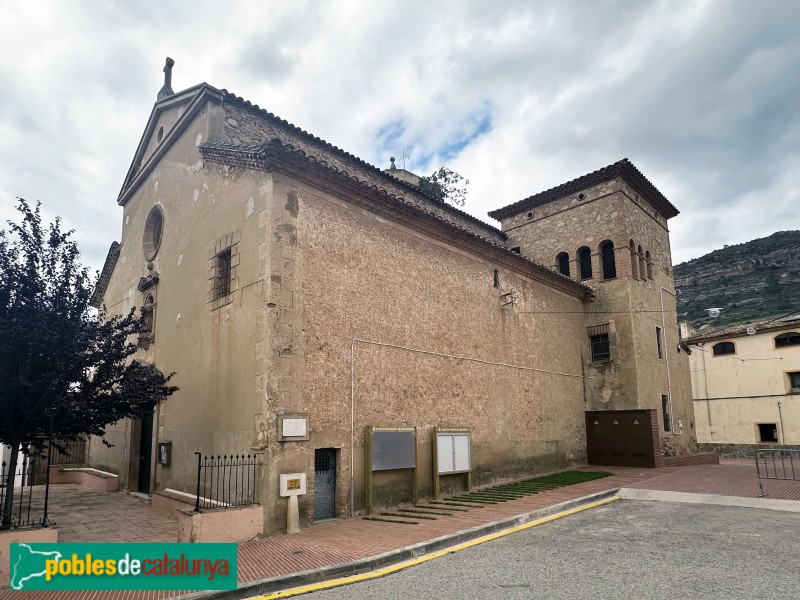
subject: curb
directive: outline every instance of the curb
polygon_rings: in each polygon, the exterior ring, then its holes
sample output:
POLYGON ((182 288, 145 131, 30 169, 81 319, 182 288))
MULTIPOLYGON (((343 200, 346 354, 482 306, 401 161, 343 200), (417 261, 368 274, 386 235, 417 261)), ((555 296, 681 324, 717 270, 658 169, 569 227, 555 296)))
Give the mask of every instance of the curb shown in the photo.
POLYGON ((619 487, 603 491, 518 515, 478 526, 363 559, 244 583, 235 590, 197 592, 174 597, 177 600, 237 600, 261 594, 268 594, 296 587, 324 582, 329 580, 366 573, 441 550, 455 545, 518 526, 558 513, 581 507, 617 495, 619 487))
POLYGON ((737 496, 727 496, 715 494, 679 492, 645 489, 647 488, 621 488, 618 495, 623 499, 646 501, 658 501, 725 506, 771 510, 800 513, 800 501, 783 499, 741 497, 737 496))

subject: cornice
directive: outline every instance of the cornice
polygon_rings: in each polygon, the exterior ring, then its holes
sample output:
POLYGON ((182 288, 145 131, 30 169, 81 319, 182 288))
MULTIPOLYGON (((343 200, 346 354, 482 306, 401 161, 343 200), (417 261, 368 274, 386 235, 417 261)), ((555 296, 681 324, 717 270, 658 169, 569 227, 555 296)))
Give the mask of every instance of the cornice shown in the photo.
POLYGON ((401 196, 390 194, 380 186, 359 180, 348 173, 289 145, 274 140, 262 147, 238 149, 227 147, 201 146, 200 150, 204 160, 237 167, 268 172, 278 172, 306 181, 322 191, 338 196, 345 192, 349 201, 381 216, 393 220, 429 236, 462 248, 555 289, 582 300, 594 300, 594 291, 590 287, 559 274, 540 264, 514 253, 489 239, 478 235, 462 227, 456 222, 448 220, 406 200, 401 196))

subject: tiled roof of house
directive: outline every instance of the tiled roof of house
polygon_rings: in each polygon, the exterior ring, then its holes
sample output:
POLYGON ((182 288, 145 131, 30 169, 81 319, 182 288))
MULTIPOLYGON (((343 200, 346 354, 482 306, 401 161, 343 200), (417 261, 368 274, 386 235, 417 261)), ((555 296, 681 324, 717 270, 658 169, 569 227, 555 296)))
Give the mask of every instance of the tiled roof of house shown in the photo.
POLYGON ((488 213, 490 217, 500 220, 558 199, 575 193, 619 176, 623 177, 628 183, 649 200, 658 211, 666 218, 671 218, 680 213, 667 199, 627 158, 626 158, 605 167, 519 201, 488 213))
POLYGON ((392 182, 397 183, 408 190, 421 195, 436 203, 446 210, 463 219, 468 220, 494 234, 506 238, 505 234, 499 229, 451 205, 441 202, 432 196, 424 192, 420 188, 390 175, 379 168, 344 150, 312 134, 276 115, 225 89, 220 90, 226 102, 231 102, 254 111, 262 117, 272 120, 313 142, 325 147, 329 151, 337 154, 344 158, 372 171, 375 176, 382 178, 391 178, 392 182))
POLYGON ((751 328, 757 333, 761 333, 787 329, 800 329, 800 312, 781 317, 756 321, 751 323, 734 325, 713 330, 699 331, 684 341, 690 344, 709 341, 750 335, 747 330, 751 328))

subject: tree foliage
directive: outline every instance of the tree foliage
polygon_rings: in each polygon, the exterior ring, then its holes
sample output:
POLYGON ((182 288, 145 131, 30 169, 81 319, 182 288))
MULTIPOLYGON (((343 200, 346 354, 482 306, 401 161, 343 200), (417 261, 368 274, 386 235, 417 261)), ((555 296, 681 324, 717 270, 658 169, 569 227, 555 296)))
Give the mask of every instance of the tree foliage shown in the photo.
POLYGON ((463 206, 465 203, 468 183, 470 182, 458 173, 446 167, 442 167, 429 176, 421 177, 419 186, 422 191, 432 196, 441 202, 446 202, 456 206, 463 206))
MULTIPOLYGON (((106 427, 124 418, 141 418, 178 389, 168 384, 174 374, 165 376, 154 366, 130 359, 137 349, 134 339, 140 328, 140 318, 132 311, 124 316, 95 314, 88 304, 94 287, 87 269, 79 263, 79 252, 70 231, 62 232, 59 219, 48 225, 42 223, 39 203, 33 209, 24 199, 19 199, 20 223, 8 222, 9 230, 0 230, 0 381, 0 442, 11 447, 6 499, 11 495, 19 449, 42 448, 47 439, 72 440, 83 433, 104 437, 106 427)), ((7 522, 11 505, 7 501, 2 520, 7 522)))

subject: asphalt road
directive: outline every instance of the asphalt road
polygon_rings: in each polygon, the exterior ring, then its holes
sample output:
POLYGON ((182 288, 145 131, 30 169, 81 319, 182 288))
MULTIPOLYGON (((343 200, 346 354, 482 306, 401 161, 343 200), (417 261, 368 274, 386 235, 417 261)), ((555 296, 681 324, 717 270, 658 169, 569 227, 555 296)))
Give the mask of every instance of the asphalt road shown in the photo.
POLYGON ((748 508, 623 500, 574 515, 428 562, 386 577, 302 596, 315 600, 378 598, 384 600, 480 598, 490 600, 517 598, 578 599, 658 599, 671 600, 800 599, 800 559, 797 554, 800 540, 800 514, 748 508))

